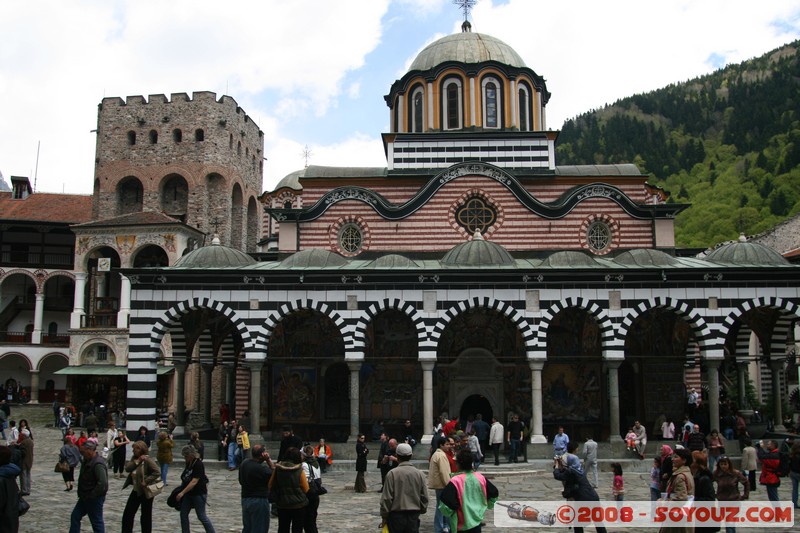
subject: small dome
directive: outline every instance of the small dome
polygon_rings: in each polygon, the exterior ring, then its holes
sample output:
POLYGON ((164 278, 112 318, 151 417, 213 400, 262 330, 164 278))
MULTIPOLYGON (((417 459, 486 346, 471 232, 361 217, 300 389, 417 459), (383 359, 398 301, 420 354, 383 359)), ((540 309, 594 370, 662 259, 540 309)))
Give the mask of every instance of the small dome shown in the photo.
POLYGON ((542 266, 554 268, 587 267, 595 267, 599 265, 593 258, 582 252, 578 251, 560 251, 552 254, 542 262, 542 266))
POLYGON ((257 261, 247 254, 239 250, 221 245, 219 238, 215 235, 210 245, 199 248, 185 255, 176 261, 174 268, 185 268, 204 269, 225 268, 249 266, 255 264, 257 261))
POLYGON ((443 265, 454 266, 462 266, 469 267, 473 266, 508 265, 515 265, 515 260, 507 250, 501 245, 485 240, 478 231, 470 241, 457 245, 447 252, 440 261, 443 265))
POLYGON ((285 268, 315 268, 336 267, 345 266, 348 262, 344 257, 328 250, 320 249, 308 249, 295 253, 281 262, 281 266, 285 268))
POLYGON ((302 186, 299 180, 303 177, 305 173, 305 168, 288 174, 284 178, 283 177, 273 190, 278 190, 282 188, 289 188, 298 191, 302 191, 302 186))
POLYGON ((781 254, 770 248, 754 242, 747 242, 743 235, 738 242, 734 242, 720 246, 707 254, 704 258, 705 260, 720 263, 736 264, 759 265, 785 265, 789 263, 781 254))
POLYGON ((516 51, 501 40, 485 34, 469 32, 463 32, 444 37, 430 44, 419 53, 411 65, 409 71, 427 71, 443 63, 452 61, 467 64, 475 64, 487 61, 494 61, 517 68, 526 68, 525 63, 516 51))
POLYGON ((616 263, 629 266, 656 267, 672 266, 679 263, 676 258, 662 251, 653 249, 633 249, 620 254, 613 259, 616 263))
POLYGON ((388 254, 378 258, 370 266, 373 268, 419 268, 419 265, 413 260, 398 254, 388 254))

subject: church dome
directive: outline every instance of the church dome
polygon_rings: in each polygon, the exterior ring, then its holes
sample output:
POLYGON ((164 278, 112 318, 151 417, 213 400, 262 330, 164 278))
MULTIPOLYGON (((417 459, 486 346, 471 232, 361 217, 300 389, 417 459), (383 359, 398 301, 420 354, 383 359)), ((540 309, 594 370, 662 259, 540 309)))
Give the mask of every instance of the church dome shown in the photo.
POLYGON ((322 249, 307 249, 295 253, 281 262, 281 266, 285 268, 314 268, 337 267, 343 266, 348 263, 347 259, 333 252, 322 249))
POLYGON ((554 268, 572 268, 597 267, 598 263, 591 257, 583 252, 566 250, 553 253, 542 262, 542 266, 554 268))
POLYGON ((210 245, 199 248, 185 255, 176 261, 174 268, 195 269, 207 269, 241 267, 248 266, 255 264, 256 260, 244 252, 222 245, 218 237, 214 236, 210 245))
POLYGON ((374 268, 419 268, 419 264, 407 257, 399 254, 387 254, 376 259, 371 265, 374 268))
POLYGON ((629 266, 656 267, 663 267, 676 265, 680 262, 674 257, 660 250, 650 249, 631 249, 620 254, 613 259, 616 263, 629 266))
POLYGON ((468 64, 475 64, 487 61, 496 61, 505 65, 520 68, 526 68, 525 63, 516 51, 504 42, 494 37, 484 34, 467 31, 446 36, 430 44, 419 53, 411 65, 409 71, 426 71, 446 62, 456 62, 468 64))
POLYGON ((736 264, 759 265, 786 265, 790 263, 780 254, 774 250, 758 243, 746 241, 745 237, 742 234, 738 242, 734 242, 720 246, 706 255, 704 260, 720 263, 736 264))
POLYGON ((302 186, 299 181, 304 175, 306 169, 302 169, 288 174, 283 178, 279 182, 274 189, 276 191, 282 188, 289 188, 298 191, 302 191, 302 186))
POLYGON ((485 240, 480 232, 476 232, 472 240, 457 245, 447 252, 440 261, 443 265, 454 266, 474 267, 479 266, 511 266, 515 265, 515 260, 507 250, 501 245, 485 240))

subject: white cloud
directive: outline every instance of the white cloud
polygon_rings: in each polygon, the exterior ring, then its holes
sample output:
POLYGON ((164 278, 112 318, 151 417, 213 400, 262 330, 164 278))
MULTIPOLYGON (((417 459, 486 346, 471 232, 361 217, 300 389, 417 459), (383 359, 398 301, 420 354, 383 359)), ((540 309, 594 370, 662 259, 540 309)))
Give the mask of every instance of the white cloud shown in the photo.
MULTIPOLYGON (((345 139, 332 145, 307 145, 311 153, 308 165, 335 166, 386 167, 386 162, 382 139, 360 133, 355 133, 345 139)), ((284 138, 280 138, 273 142, 267 142, 267 153, 277 153, 286 156, 266 163, 264 184, 265 190, 272 190, 279 181, 289 173, 302 169, 304 165, 303 152, 306 146, 302 143, 284 138)))
MULTIPOLYGON (((385 165, 380 135, 355 133, 387 131, 387 114, 365 104, 379 99, 404 70, 377 81, 375 75, 387 76, 385 66, 405 62, 405 70, 425 45, 460 28, 461 16, 450 0, 347 0, 332 3, 315 0, 245 0, 230 4, 193 0, 128 0, 53 2, 0 2, 0 118, 0 169, 6 175, 34 175, 37 144, 41 140, 38 190, 90 193, 92 187, 97 105, 104 96, 208 91, 231 95, 264 130, 267 156, 265 187, 303 165, 299 154, 304 143, 288 137, 296 124, 313 124, 308 133, 340 131, 329 146, 313 145, 313 164, 385 165), (398 34, 425 44, 412 53, 415 44, 382 41, 388 26, 394 40, 398 34), (383 91, 369 93, 382 82, 383 91)), ((574 0, 545 3, 524 0, 480 1, 472 12, 473 31, 490 34, 514 47, 533 70, 545 77, 553 95, 548 108, 548 125, 556 130, 566 118, 627 96, 704 74, 723 62, 737 62, 763 53, 800 36, 800 0, 766 1, 756 6, 743 0, 680 0, 664 2, 574 0)))

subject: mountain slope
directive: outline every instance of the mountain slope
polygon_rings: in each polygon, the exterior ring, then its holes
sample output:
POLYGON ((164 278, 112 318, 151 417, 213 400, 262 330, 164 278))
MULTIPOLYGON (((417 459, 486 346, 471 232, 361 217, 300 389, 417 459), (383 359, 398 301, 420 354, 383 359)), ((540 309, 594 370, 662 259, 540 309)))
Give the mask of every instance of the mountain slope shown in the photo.
POLYGON ((601 109, 586 113, 565 122, 558 139, 557 154, 559 164, 592 164, 634 162, 645 172, 651 174, 651 182, 671 191, 670 201, 694 204, 676 219, 676 238, 678 247, 703 247, 734 238, 740 233, 753 234, 761 232, 800 211, 800 54, 800 41, 795 41, 761 57, 726 67, 711 74, 644 94, 627 97, 601 109))

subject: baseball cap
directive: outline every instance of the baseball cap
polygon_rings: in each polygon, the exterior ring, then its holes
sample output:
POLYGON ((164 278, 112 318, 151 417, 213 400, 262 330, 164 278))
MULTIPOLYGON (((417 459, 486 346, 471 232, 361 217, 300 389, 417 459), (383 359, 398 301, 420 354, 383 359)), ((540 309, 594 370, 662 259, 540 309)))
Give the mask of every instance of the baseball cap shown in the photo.
POLYGON ((95 450, 96 450, 98 444, 93 441, 87 440, 81 446, 88 449, 95 450))
POLYGON ((413 455, 412 447, 409 444, 404 443, 397 445, 396 451, 396 455, 405 457, 409 457, 413 455))

